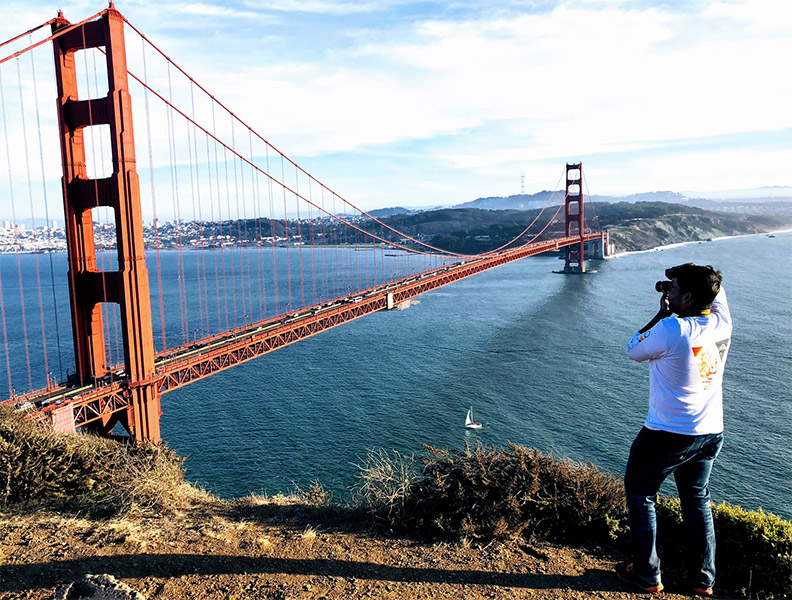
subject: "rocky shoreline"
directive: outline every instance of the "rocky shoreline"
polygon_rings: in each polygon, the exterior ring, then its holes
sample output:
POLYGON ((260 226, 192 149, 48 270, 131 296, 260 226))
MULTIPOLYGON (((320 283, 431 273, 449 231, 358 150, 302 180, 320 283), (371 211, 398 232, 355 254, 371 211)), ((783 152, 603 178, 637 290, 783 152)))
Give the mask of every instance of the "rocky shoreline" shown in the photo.
POLYGON ((767 220, 756 218, 749 220, 726 216, 694 215, 665 215, 657 218, 636 219, 630 222, 607 228, 613 254, 650 250, 675 244, 710 241, 717 238, 731 237, 776 232, 790 225, 781 225, 777 220, 767 220))

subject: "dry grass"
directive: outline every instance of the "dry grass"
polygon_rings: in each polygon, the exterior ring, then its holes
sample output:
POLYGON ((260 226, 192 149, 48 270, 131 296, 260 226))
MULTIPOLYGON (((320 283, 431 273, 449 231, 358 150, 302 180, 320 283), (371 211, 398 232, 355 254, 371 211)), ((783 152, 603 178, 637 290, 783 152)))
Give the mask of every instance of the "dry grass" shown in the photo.
POLYGON ((54 434, 49 428, 29 420, 14 411, 0 407, 0 505, 30 503, 79 511, 91 514, 120 514, 132 512, 146 513, 177 510, 180 506, 211 500, 210 494, 191 486, 184 481, 183 459, 166 446, 131 446, 108 439, 83 434, 63 435, 54 434))
POLYGON ((308 488, 304 489, 295 485, 295 490, 293 494, 297 501, 308 506, 317 507, 326 507, 332 505, 332 494, 321 485, 318 481, 314 481, 308 488))
POLYGON ((417 463, 415 456, 402 454, 395 450, 369 449, 361 464, 355 465, 358 469, 358 482, 352 491, 356 504, 371 513, 375 520, 394 526, 400 526, 404 524, 406 517, 405 511, 411 488, 418 476, 417 463))

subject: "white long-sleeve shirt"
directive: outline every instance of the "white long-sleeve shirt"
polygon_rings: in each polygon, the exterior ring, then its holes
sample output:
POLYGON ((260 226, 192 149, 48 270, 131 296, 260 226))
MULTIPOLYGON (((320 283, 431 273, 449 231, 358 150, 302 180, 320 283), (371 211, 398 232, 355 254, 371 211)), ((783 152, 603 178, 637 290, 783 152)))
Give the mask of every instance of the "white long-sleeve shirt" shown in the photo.
POLYGON ((708 316, 684 317, 671 316, 663 319, 647 332, 634 334, 627 347, 627 357, 638 362, 649 361, 650 379, 649 412, 645 424, 646 428, 688 435, 699 435, 723 432, 722 380, 732 331, 732 322, 725 293, 721 287, 708 316))

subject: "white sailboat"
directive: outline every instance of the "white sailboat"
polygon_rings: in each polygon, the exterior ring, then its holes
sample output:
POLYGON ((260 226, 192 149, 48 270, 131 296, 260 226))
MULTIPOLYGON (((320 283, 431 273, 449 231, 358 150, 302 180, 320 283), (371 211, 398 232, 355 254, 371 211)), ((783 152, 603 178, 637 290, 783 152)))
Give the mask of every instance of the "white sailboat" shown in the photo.
POLYGON ((482 428, 482 424, 473 420, 472 413, 472 406, 468 411, 465 422, 465 427, 469 429, 478 429, 482 428))

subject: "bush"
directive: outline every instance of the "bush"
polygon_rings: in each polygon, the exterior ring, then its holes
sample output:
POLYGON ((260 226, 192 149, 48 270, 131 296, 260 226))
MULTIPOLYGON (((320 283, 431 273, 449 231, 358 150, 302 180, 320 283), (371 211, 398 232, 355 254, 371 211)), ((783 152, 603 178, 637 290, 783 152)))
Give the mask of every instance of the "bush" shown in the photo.
POLYGON ((365 470, 363 476, 377 485, 368 487, 368 504, 393 525, 435 535, 461 537, 484 541, 517 537, 550 539, 569 542, 607 539, 625 523, 625 512, 622 484, 617 477, 600 471, 591 465, 545 455, 536 450, 509 443, 508 449, 497 450, 478 445, 472 450, 442 450, 427 446, 428 456, 423 457, 424 466, 420 475, 411 475, 410 462, 385 460, 387 455, 379 454, 378 468, 365 470))
MULTIPOLYGON (((749 511, 724 503, 713 506, 713 517, 717 541, 716 565, 717 573, 717 584, 720 588, 751 597, 758 593, 784 598, 792 597, 792 522, 762 510, 749 511)), ((674 554, 685 546, 681 525, 681 508, 678 498, 666 497, 660 499, 658 506, 661 534, 665 541, 664 545, 674 554)))
POLYGON ((317 507, 329 507, 332 503, 332 493, 324 488, 319 481, 314 481, 308 488, 304 489, 295 484, 294 496, 296 499, 308 506, 317 507))
POLYGON ((418 476, 415 457, 402 454, 395 450, 390 452, 370 449, 360 464, 356 465, 358 469, 358 483, 353 487, 352 492, 357 505, 365 509, 374 517, 375 521, 386 525, 390 528, 404 528, 406 521, 406 504, 412 486, 418 476))
POLYGON ((0 406, 0 506, 21 503, 34 503, 97 514, 121 513, 136 508, 146 510, 161 510, 175 506, 197 493, 184 482, 183 459, 165 446, 144 445, 140 447, 125 445, 113 440, 82 434, 60 435, 12 410, 0 406))

